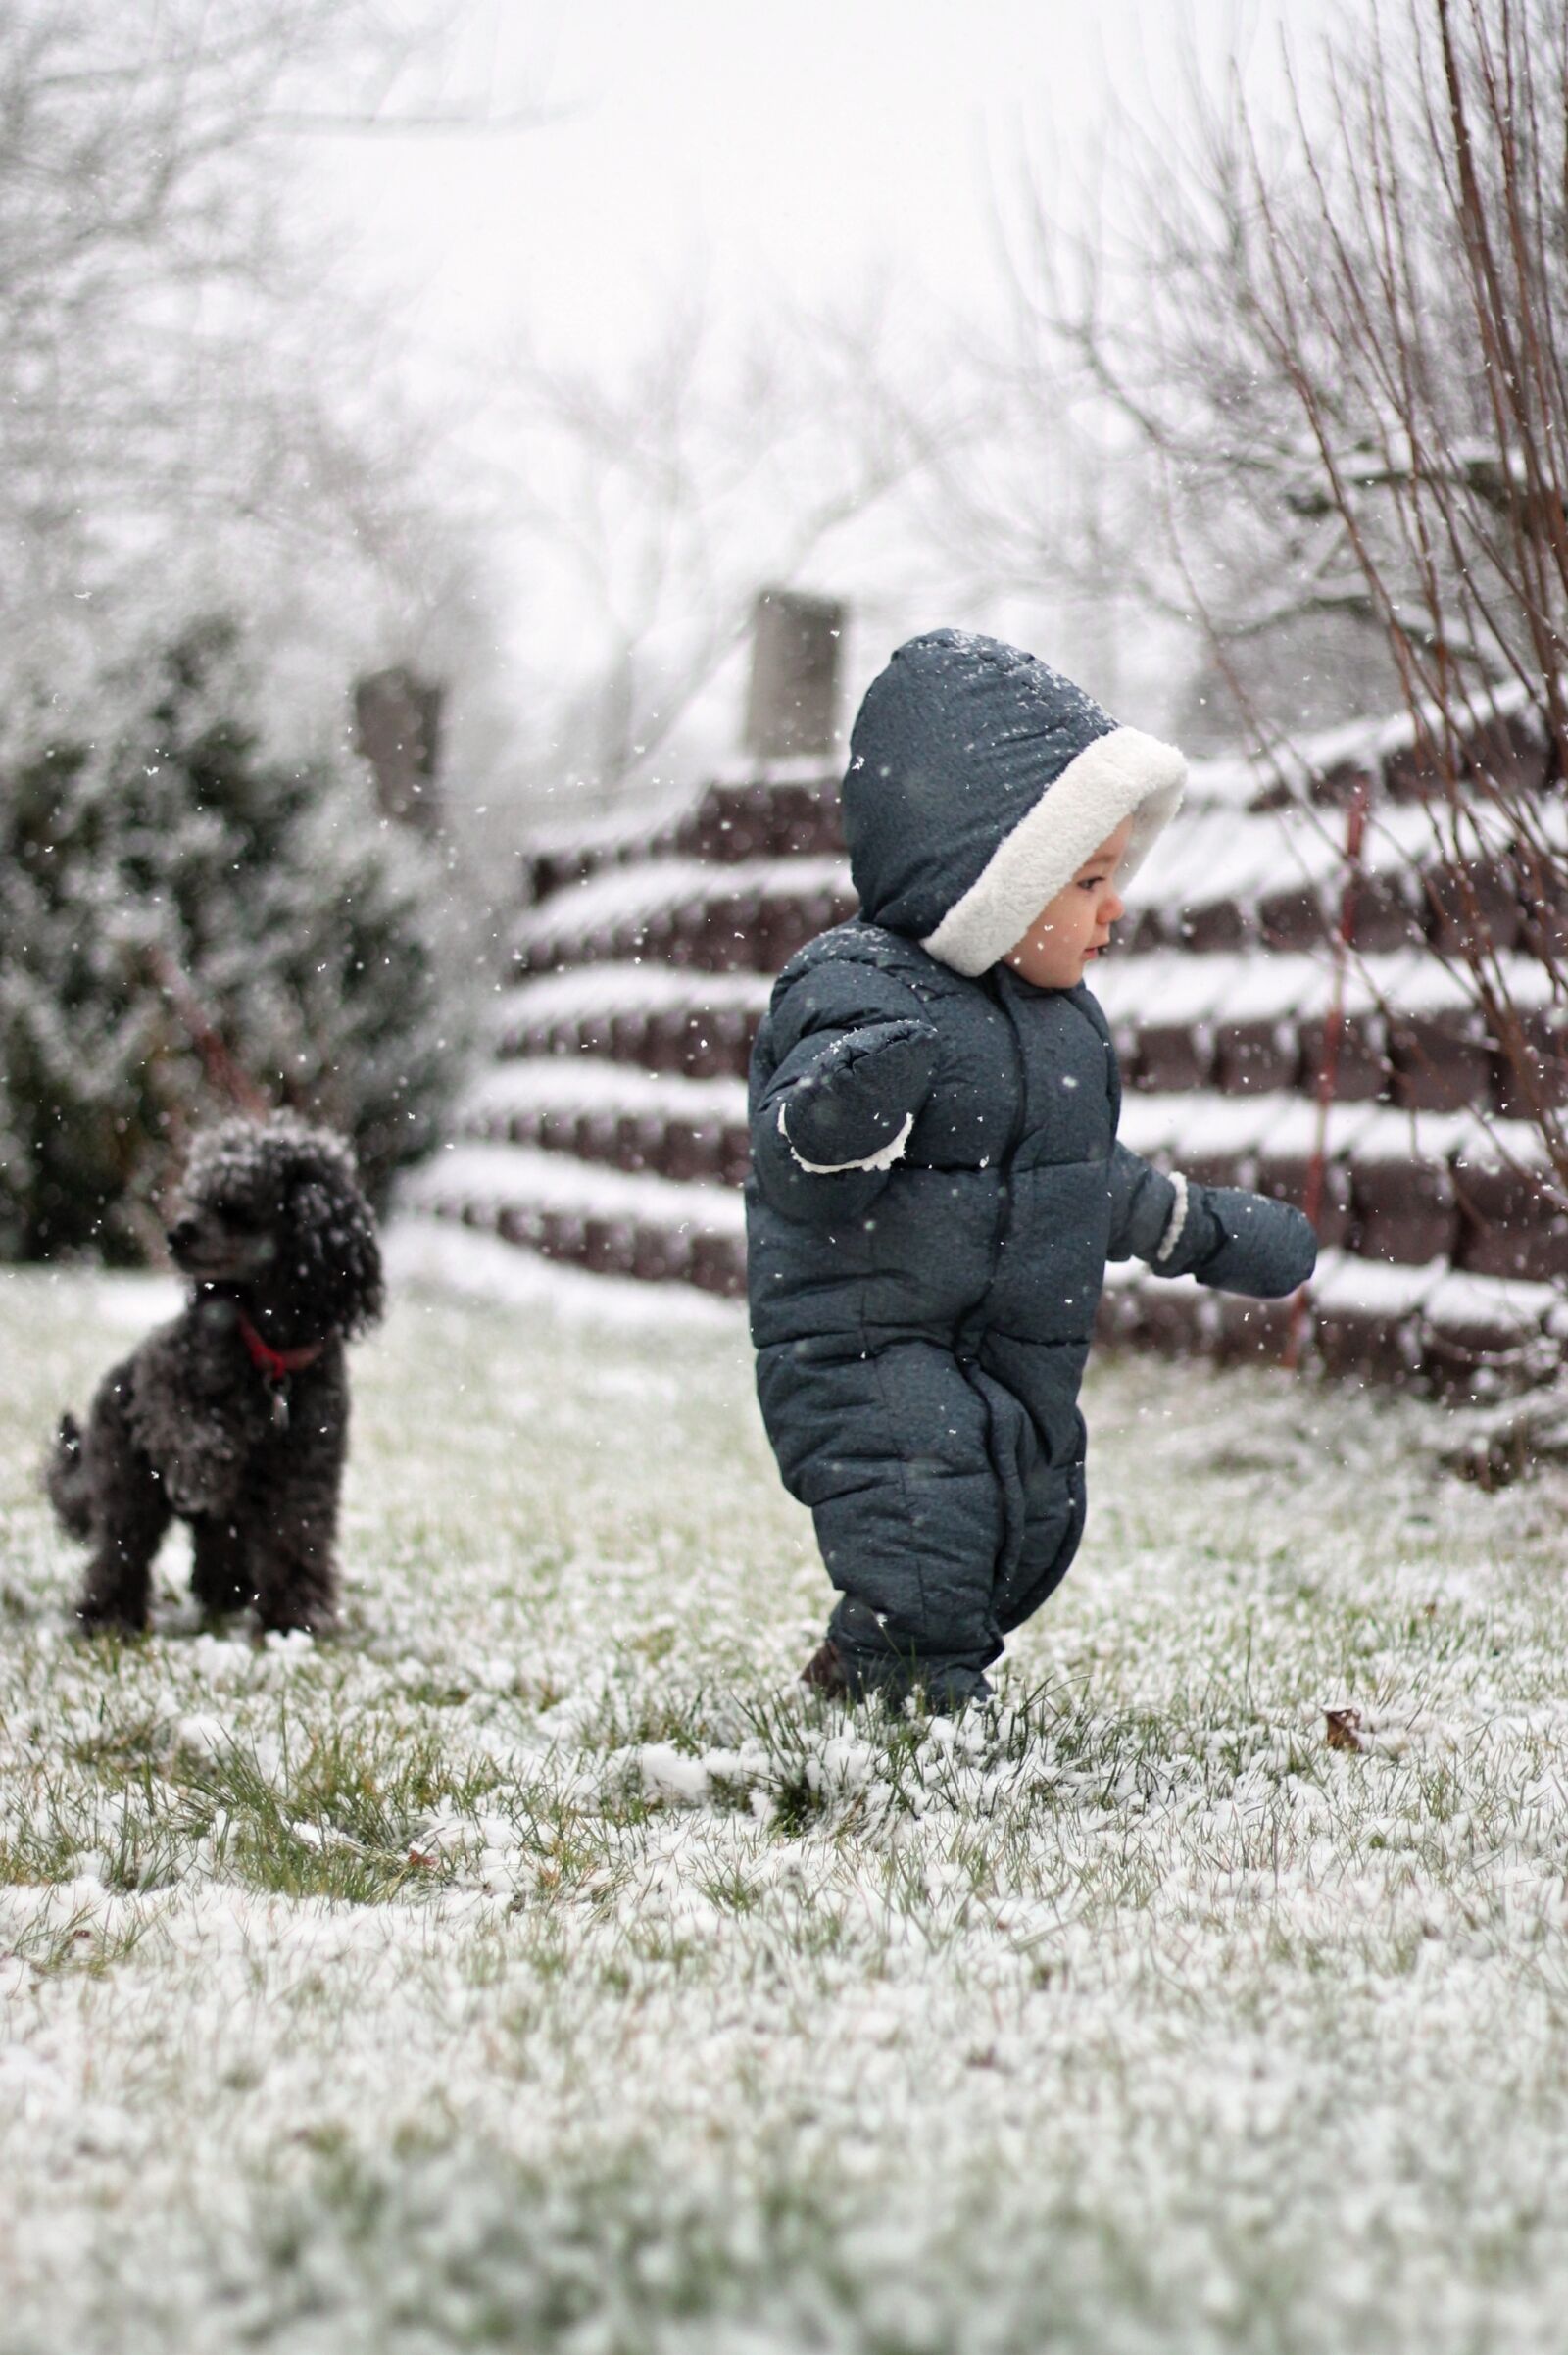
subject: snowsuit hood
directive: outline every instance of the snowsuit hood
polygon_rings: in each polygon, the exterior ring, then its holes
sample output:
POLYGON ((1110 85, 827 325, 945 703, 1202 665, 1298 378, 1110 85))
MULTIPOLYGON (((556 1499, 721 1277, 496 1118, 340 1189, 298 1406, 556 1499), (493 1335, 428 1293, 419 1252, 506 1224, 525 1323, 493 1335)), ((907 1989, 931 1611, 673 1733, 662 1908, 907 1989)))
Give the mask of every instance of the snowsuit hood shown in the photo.
POLYGON ((994 639, 944 627, 903 644, 866 692, 854 728, 841 805, 853 877, 866 919, 919 943, 936 959, 967 977, 978 976, 1007 954, 1099 845, 1129 815, 1135 822, 1120 880, 1134 872, 1179 806, 1187 765, 1177 749, 1114 721, 1089 695, 1035 657, 994 639))

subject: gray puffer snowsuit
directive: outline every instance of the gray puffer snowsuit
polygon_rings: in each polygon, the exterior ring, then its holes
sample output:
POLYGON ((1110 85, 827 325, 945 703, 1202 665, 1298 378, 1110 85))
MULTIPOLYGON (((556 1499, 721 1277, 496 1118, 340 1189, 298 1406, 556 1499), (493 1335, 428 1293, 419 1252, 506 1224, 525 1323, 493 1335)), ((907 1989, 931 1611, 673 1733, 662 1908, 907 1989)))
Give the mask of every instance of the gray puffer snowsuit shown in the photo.
POLYGON ((761 1410, 788 1490, 811 1508, 826 1567, 842 1595, 829 1630, 855 1689, 924 1687, 949 1706, 986 1690, 983 1670, 1066 1573, 1083 1530, 1085 1432, 1077 1398, 1107 1257, 1142 1256, 1159 1271, 1267 1298, 1287 1294, 1311 1273, 1316 1244, 1300 1213, 1255 1195, 1164 1176, 1115 1142, 1120 1077, 1104 1015, 1087 988, 1036 989, 999 960, 1100 843, 1132 813, 1134 864, 1180 795, 1179 755, 1115 723, 1045 664, 993 642, 942 631, 904 647, 868 694, 854 735, 844 812, 862 914, 812 941, 781 973, 752 1059, 749 1292, 761 1410), (1059 825, 1039 819, 1065 783, 1059 825))

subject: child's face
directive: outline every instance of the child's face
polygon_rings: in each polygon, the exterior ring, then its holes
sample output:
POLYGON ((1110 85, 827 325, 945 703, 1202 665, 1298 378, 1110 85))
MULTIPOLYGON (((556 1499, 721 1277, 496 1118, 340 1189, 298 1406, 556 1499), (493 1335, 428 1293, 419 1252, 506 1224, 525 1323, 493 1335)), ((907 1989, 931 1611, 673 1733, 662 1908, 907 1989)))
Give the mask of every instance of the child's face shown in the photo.
POLYGON ((1073 880, 1048 903, 1026 934, 1002 960, 1036 987, 1068 989, 1082 981, 1086 967, 1107 943, 1110 927, 1124 913, 1124 905, 1115 888, 1115 873, 1132 838, 1133 818, 1128 816, 1078 870, 1073 880))

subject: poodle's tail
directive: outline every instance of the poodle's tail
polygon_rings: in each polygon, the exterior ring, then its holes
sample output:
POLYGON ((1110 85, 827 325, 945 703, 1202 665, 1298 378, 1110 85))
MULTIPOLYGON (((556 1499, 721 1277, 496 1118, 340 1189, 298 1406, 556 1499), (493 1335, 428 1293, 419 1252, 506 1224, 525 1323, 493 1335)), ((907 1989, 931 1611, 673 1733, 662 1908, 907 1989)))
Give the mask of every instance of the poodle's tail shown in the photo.
POLYGON ((74 1416, 68 1412, 62 1415, 51 1453, 45 1465, 45 1486, 57 1515, 66 1532, 79 1541, 86 1542, 91 1534, 89 1484, 85 1465, 82 1434, 74 1416))

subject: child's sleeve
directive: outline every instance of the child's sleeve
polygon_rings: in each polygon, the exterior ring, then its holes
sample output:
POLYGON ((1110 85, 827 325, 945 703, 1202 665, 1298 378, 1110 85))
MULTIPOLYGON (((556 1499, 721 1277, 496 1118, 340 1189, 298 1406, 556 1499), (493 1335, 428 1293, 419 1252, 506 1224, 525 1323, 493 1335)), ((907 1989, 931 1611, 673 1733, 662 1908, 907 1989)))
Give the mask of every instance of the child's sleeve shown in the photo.
POLYGON ((1316 1259, 1317 1240, 1305 1216, 1293 1206, 1246 1190, 1205 1186, 1180 1174, 1165 1176, 1118 1142, 1110 1167, 1111 1216, 1110 1258, 1142 1257, 1157 1275, 1189 1275, 1213 1288, 1268 1299, 1287 1296, 1311 1275, 1316 1259))
POLYGON ((814 966, 792 981, 771 1007, 770 1027, 777 1059, 770 1070, 754 1071, 750 1124, 754 1170, 766 1198, 788 1215, 801 1218, 855 1215, 880 1193, 930 1092, 937 1062, 938 1035, 913 993, 897 978, 866 962, 846 960, 814 966))

